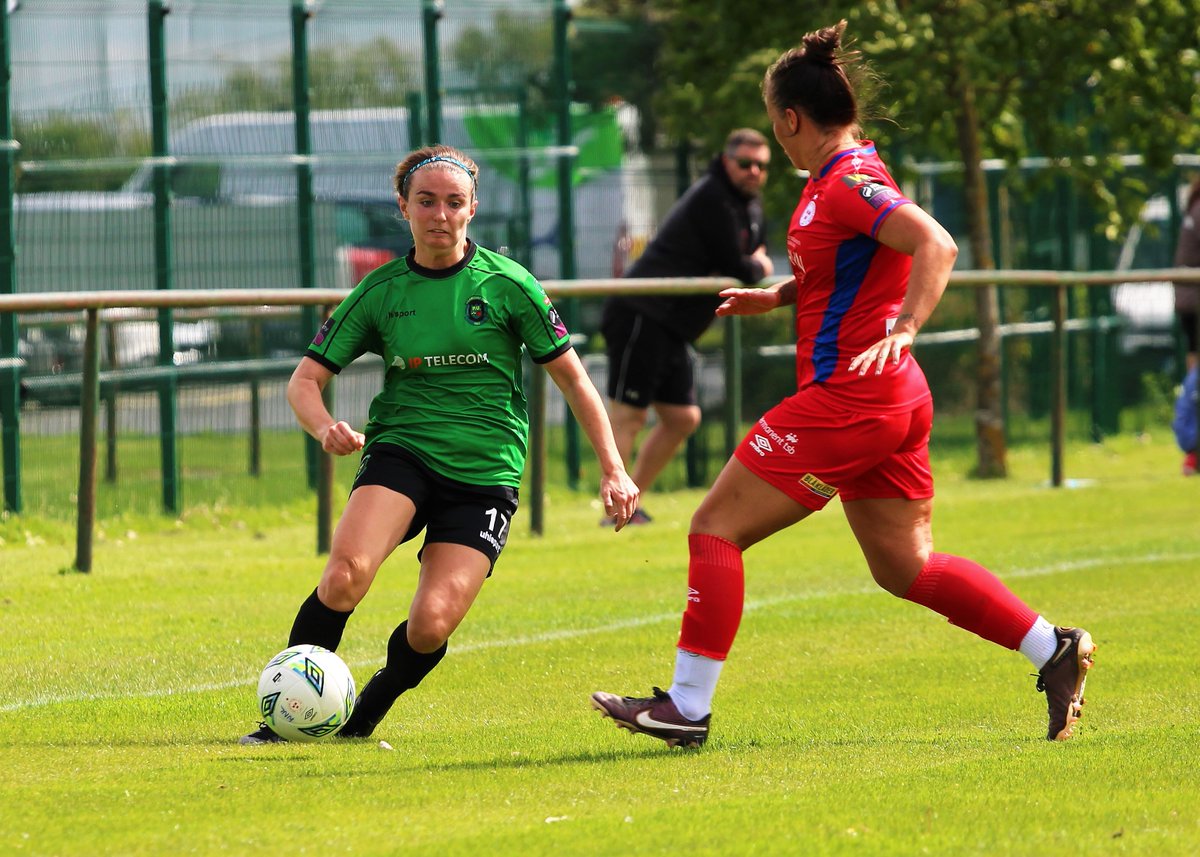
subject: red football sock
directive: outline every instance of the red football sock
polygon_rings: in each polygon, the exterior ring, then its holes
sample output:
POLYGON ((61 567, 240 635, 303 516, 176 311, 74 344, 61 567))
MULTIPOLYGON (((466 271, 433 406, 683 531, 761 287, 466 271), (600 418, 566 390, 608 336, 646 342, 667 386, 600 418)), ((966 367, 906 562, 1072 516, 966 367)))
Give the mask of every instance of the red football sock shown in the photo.
POLYGON ((903 598, 927 607, 946 617, 952 623, 1009 649, 1017 650, 1026 634, 1033 625, 1038 615, 1011 592, 995 575, 976 563, 953 555, 933 553, 903 598))
POLYGON ((744 574, 741 548, 729 541, 712 535, 694 534, 689 536, 688 603, 684 614, 678 648, 717 660, 725 660, 738 630, 743 609, 744 591, 744 574))

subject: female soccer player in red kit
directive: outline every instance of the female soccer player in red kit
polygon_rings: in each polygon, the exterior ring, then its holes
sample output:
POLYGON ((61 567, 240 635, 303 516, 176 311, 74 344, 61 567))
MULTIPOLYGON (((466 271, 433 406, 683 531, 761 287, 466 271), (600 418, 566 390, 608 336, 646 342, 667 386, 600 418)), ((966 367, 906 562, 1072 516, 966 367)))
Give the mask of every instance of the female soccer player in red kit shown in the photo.
POLYGON ((1082 709, 1084 685, 1095 646, 1084 629, 1054 626, 1021 601, 995 575, 968 559, 934 551, 931 525, 933 488, 928 452, 933 407, 926 379, 908 349, 943 294, 958 251, 953 239, 929 214, 903 196, 869 140, 860 139, 856 84, 866 72, 855 52, 841 48, 845 22, 804 36, 803 47, 785 52, 767 71, 762 91, 775 136, 794 166, 811 174, 789 227, 787 247, 794 278, 766 289, 726 289, 718 315, 756 314, 795 304, 798 390, 762 416, 737 449, 694 514, 689 533, 688 595, 671 688, 642 699, 595 692, 592 705, 627 729, 660 738, 672 746, 700 746, 708 737, 712 694, 740 623, 743 604, 743 550, 819 511, 837 494, 875 581, 890 593, 938 612, 954 624, 1030 658, 1049 703, 1048 740, 1069 739, 1082 709))

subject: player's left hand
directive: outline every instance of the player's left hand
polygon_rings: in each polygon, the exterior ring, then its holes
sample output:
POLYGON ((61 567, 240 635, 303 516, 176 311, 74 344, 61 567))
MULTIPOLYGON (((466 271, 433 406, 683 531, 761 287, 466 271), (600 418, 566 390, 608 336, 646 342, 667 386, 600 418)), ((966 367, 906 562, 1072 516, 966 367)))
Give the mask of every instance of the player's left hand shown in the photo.
POLYGON ((606 516, 612 518, 615 523, 614 531, 619 531, 626 525, 638 507, 640 496, 640 489, 622 468, 603 477, 600 488, 600 497, 606 516))
POLYGON ((906 332, 895 332, 875 344, 860 354, 851 361, 848 368, 850 372, 858 371, 859 376, 865 376, 873 365, 877 376, 881 374, 889 359, 894 365, 898 364, 903 353, 906 349, 910 348, 913 342, 913 336, 906 332))

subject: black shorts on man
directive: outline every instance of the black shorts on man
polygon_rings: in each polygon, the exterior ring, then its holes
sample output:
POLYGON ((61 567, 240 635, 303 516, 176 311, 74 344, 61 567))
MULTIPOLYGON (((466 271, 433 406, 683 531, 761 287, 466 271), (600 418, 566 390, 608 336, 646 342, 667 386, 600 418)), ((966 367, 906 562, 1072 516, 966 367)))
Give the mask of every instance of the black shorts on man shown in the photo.
POLYGON ((1193 310, 1177 310, 1178 321, 1184 335, 1187 350, 1190 354, 1198 351, 1197 336, 1197 312, 1193 310))
POLYGON ((379 485, 407 496, 417 508, 412 523, 401 543, 414 539, 424 528, 425 538, 418 558, 429 543, 452 543, 474 548, 487 556, 493 568, 506 543, 512 519, 518 507, 518 491, 512 487, 470 485, 437 474, 407 449, 394 444, 378 442, 365 449, 351 491, 366 485, 379 485))
POLYGON ((646 408, 655 403, 674 405, 696 405, 694 378, 694 358, 691 346, 646 315, 634 309, 611 302, 605 308, 601 329, 605 338, 608 363, 607 395, 612 400, 635 407, 646 408))

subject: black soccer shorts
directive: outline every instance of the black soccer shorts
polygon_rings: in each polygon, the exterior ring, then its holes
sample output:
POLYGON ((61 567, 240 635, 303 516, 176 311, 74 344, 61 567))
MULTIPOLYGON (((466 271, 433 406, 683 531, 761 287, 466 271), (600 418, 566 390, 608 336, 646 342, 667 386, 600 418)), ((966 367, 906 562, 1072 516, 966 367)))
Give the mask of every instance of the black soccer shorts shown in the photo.
POLYGON ((404 447, 379 441, 366 450, 350 492, 363 485, 379 485, 407 496, 417 507, 412 523, 401 543, 409 541, 425 529, 425 536, 418 559, 429 543, 453 543, 473 548, 488 556, 492 569, 505 545, 518 504, 518 490, 507 486, 480 486, 459 482, 437 474, 404 447))
POLYGON ((602 325, 608 363, 607 395, 611 400, 644 409, 655 403, 674 405, 693 405, 697 402, 694 378, 694 358, 689 344, 670 333, 652 319, 637 311, 617 305, 607 307, 602 325))

